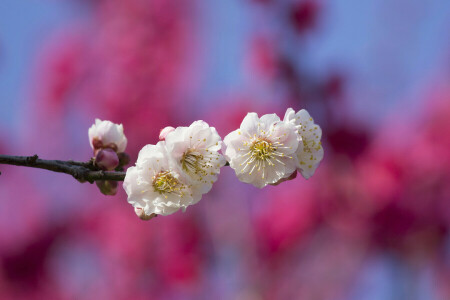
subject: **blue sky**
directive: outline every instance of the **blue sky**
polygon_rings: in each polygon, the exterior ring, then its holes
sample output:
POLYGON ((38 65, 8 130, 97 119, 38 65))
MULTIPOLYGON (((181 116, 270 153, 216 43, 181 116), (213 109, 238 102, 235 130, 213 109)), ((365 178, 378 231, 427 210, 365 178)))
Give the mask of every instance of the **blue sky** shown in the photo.
MULTIPOLYGON (((450 42, 448 31, 450 27, 450 1, 442 0, 431 1, 415 0, 378 0, 369 1, 350 0, 346 1, 326 1, 319 32, 306 41, 302 59, 314 75, 326 74, 331 68, 343 68, 350 77, 349 92, 355 114, 365 120, 379 121, 378 117, 401 105, 409 107, 414 95, 442 70, 442 66, 447 62, 450 42)), ((0 8, 0 127, 6 129, 16 129, 20 112, 28 101, 32 101, 32 95, 27 93, 36 56, 46 40, 62 28, 89 17, 89 8, 74 1, 40 0, 21 1, 13 0, 1 0, 0 8)), ((204 3, 204 20, 205 52, 211 54, 206 60, 206 81, 203 90, 206 95, 239 90, 245 80, 240 69, 244 59, 246 46, 244 42, 254 31, 257 21, 251 1, 230 0, 226 1, 209 1, 204 3)))
POLYGON ((0 115, 0 126, 9 130, 17 127, 17 123, 20 119, 18 115, 30 96, 27 92, 30 82, 32 67, 36 60, 36 55, 44 44, 42 43, 54 33, 75 20, 85 16, 86 11, 68 1, 43 1, 33 0, 29 1, 3 0, 0 3, 0 115))

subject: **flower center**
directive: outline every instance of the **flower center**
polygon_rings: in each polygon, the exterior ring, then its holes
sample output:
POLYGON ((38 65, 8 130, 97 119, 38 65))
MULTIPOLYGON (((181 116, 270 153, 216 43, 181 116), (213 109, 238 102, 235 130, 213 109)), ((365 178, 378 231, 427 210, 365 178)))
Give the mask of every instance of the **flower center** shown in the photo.
POLYGON ((266 161, 266 160, 271 158, 273 153, 277 150, 273 145, 273 144, 267 141, 262 139, 257 139, 250 147, 251 157, 258 160, 262 161, 266 161))
POLYGON ((182 196, 182 192, 181 192, 184 187, 184 185, 180 183, 178 179, 177 179, 168 171, 162 171, 154 177, 153 182, 153 186, 156 192, 160 193, 161 194, 165 194, 174 193, 180 195, 178 196, 182 196))
POLYGON ((203 161, 203 157, 200 153, 187 150, 189 151, 185 152, 181 160, 182 167, 185 172, 189 174, 197 174, 202 172, 203 171, 201 163, 202 159, 203 161))
POLYGON ((205 177, 209 175, 209 174, 213 175, 214 172, 213 167, 213 161, 218 159, 218 155, 211 152, 212 151, 206 150, 206 154, 202 154, 194 149, 188 149, 184 154, 180 162, 184 171, 191 176, 195 177, 197 181, 198 180, 203 181, 205 177))
MULTIPOLYGON (((277 141, 275 142, 268 141, 267 139, 259 137, 257 139, 256 136, 249 146, 248 151, 244 156, 248 156, 239 166, 245 166, 241 169, 241 173, 247 172, 251 175, 255 169, 258 172, 262 171, 261 175, 264 180, 266 173, 265 168, 268 167, 275 166, 275 163, 285 165, 285 162, 282 161, 282 158, 288 158, 292 159, 292 156, 285 155, 280 149, 292 148, 284 145, 284 144, 277 141)), ((246 146, 249 144, 245 143, 243 144, 246 146)))

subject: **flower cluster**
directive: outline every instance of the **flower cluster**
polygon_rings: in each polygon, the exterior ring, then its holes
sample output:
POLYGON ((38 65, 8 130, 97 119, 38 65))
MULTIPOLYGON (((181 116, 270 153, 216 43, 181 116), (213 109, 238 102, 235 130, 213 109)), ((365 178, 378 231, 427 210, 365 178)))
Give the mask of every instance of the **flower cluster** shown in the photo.
POLYGON ((196 121, 188 127, 181 127, 162 130, 160 138, 165 139, 154 145, 146 145, 139 153, 136 166, 128 168, 124 182, 124 188, 128 196, 128 202, 134 206, 136 213, 142 220, 158 214, 165 215, 172 214, 180 209, 185 210, 188 206, 196 203, 201 199, 202 195, 208 192, 217 178, 221 168, 226 162, 223 156, 219 153, 222 141, 216 130, 203 121, 196 121))
POLYGON ((298 169, 306 180, 313 175, 323 157, 323 149, 320 142, 321 130, 319 126, 315 124, 306 110, 301 110, 297 113, 289 107, 282 122, 276 114, 263 115, 260 119, 256 113, 248 113, 241 124, 240 128, 227 135, 224 140, 224 154, 239 179, 244 182, 249 183, 261 189, 269 184, 275 185, 283 181, 295 178, 298 169))
MULTIPOLYGON (((188 127, 166 127, 161 131, 157 145, 145 145, 139 153, 136 165, 127 169, 124 181, 124 188, 128 196, 128 201, 135 209, 136 214, 143 220, 147 220, 157 215, 169 215, 181 209, 185 211, 187 207, 200 201, 202 195, 210 191, 217 179, 221 168, 228 162, 240 181, 262 188, 268 185, 276 185, 284 181, 295 178, 298 170, 306 180, 313 175, 323 157, 323 149, 321 145, 321 129, 314 122, 306 110, 295 111, 289 107, 282 121, 276 114, 268 114, 260 117, 255 113, 248 113, 242 122, 240 128, 228 134, 223 141, 215 129, 203 121, 195 121, 188 127)), ((96 120, 96 124, 89 130, 91 145, 96 153, 96 164, 107 171, 113 169, 117 166, 108 154, 124 151, 127 141, 123 133, 123 127, 107 121, 96 120)))
POLYGON ((275 184, 280 180, 291 175, 296 169, 298 163, 295 154, 299 144, 299 137, 296 133, 296 129, 294 125, 289 123, 280 121, 280 118, 274 114, 263 115, 260 119, 256 113, 249 113, 244 119, 239 129, 236 130, 227 135, 224 140, 225 145, 224 149, 224 153, 231 166, 235 171, 237 176, 241 181, 252 184, 258 188, 262 188, 269 184, 275 184))

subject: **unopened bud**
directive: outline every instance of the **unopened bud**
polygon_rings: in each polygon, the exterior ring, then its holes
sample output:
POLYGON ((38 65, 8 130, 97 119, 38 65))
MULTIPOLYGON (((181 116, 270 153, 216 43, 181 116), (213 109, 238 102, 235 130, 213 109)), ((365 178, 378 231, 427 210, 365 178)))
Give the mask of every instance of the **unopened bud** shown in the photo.
POLYGON ((138 217, 142 220, 148 221, 148 220, 152 219, 152 218, 157 216, 157 215, 153 213, 149 215, 147 215, 144 211, 144 209, 135 207, 135 212, 138 217))
POLYGON ((103 180, 101 181, 96 181, 96 184, 97 186, 100 190, 102 194, 107 195, 115 195, 117 192, 118 182, 116 181, 108 181, 103 180))
POLYGON ((126 148, 127 144, 127 139, 124 134, 123 125, 116 124, 106 120, 104 121, 96 119, 94 124, 89 128, 88 133, 90 143, 95 152, 96 149, 111 148, 117 152, 124 152, 126 148))
POLYGON ((167 135, 171 132, 175 130, 175 128, 170 126, 168 126, 166 127, 160 131, 159 140, 164 141, 167 135))
POLYGON ((280 179, 280 180, 275 183, 274 183, 270 185, 276 186, 283 182, 295 179, 297 175, 297 170, 295 171, 289 176, 285 178, 280 179))
POLYGON ((128 165, 130 161, 130 157, 127 153, 123 152, 122 153, 118 153, 119 163, 120 166, 123 166, 128 165))
POLYGON ((97 166, 103 170, 105 170, 110 171, 115 169, 119 164, 119 159, 115 151, 111 149, 108 148, 106 149, 99 150, 95 158, 95 162, 97 166))

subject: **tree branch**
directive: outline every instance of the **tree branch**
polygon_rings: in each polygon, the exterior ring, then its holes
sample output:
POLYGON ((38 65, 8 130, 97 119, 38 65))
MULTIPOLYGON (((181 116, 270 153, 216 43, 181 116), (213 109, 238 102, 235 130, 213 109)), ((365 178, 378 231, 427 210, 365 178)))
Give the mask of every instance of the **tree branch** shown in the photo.
POLYGON ((70 161, 50 160, 39 159, 38 155, 30 156, 18 156, 0 155, 0 164, 4 164, 37 168, 68 174, 72 176, 76 179, 81 182, 87 181, 91 183, 100 180, 123 181, 125 177, 125 172, 102 171, 94 165, 92 160, 88 162, 80 162, 69 160, 70 161))

